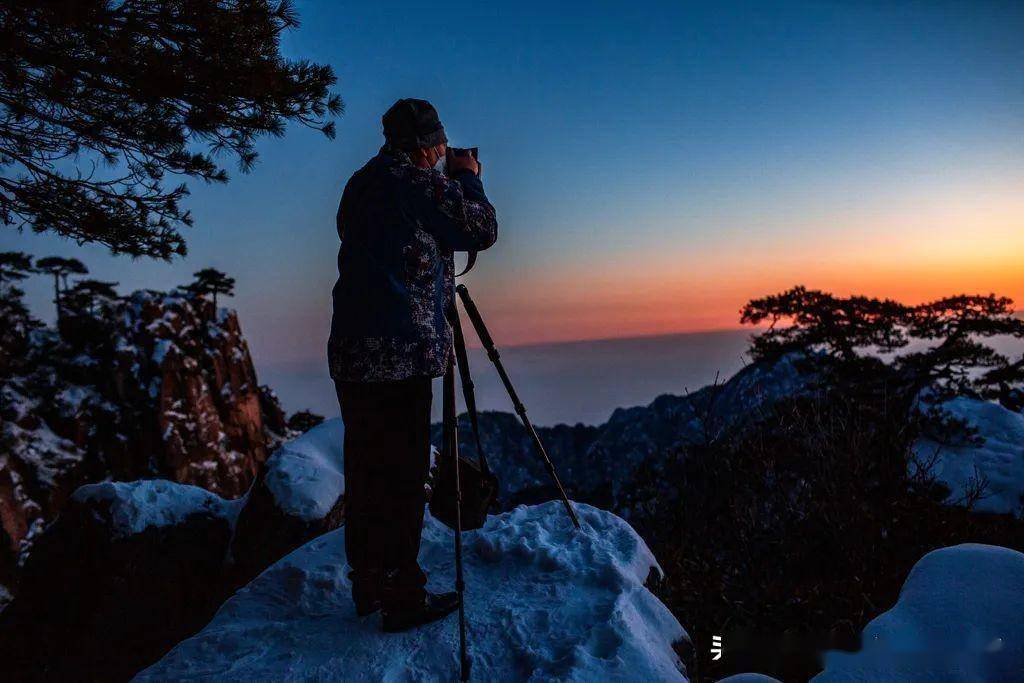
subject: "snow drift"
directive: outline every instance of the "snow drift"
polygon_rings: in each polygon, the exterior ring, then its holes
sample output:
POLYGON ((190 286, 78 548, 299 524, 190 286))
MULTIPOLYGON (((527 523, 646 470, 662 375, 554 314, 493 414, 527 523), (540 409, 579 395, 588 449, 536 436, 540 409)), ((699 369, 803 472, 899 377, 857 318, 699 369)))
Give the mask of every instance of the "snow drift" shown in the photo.
MULTIPOLYGON (((468 619, 474 680, 615 680, 684 681, 683 666, 673 650, 673 643, 688 638, 682 626, 644 586, 649 574, 661 571, 647 546, 627 523, 610 513, 585 505, 576 505, 585 530, 576 533, 559 502, 515 509, 491 518, 483 529, 465 534, 468 619)), ((138 681, 187 680, 456 680, 458 669, 456 616, 405 634, 382 634, 378 616, 356 618, 346 575, 342 528, 312 541, 274 565, 225 604, 207 627, 137 677, 138 681)), ((435 590, 450 589, 454 582, 453 533, 427 514, 420 559, 435 590)))
POLYGON ((814 679, 815 683, 912 683, 918 681, 1024 681, 1024 562, 1024 554, 1007 548, 976 544, 964 544, 934 551, 924 556, 911 570, 895 606, 869 623, 863 633, 863 649, 855 654, 832 652, 826 658, 825 671, 814 679))

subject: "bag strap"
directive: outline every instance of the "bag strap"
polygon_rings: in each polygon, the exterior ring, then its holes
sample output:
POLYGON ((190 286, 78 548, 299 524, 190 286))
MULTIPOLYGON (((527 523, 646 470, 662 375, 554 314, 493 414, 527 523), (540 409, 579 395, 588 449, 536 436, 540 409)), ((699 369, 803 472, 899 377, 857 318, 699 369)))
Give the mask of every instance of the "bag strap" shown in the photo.
POLYGON ((475 397, 474 383, 471 376, 461 323, 454 300, 452 304, 447 310, 446 316, 453 331, 453 341, 456 363, 458 367, 466 406, 474 438, 481 471, 486 475, 490 475, 490 470, 481 441, 475 397))
POLYGON ((442 458, 448 458, 457 453, 457 430, 455 396, 454 368, 449 366, 444 375, 442 387, 443 397, 442 406, 442 458))
POLYGON ((475 264, 477 257, 478 251, 472 250, 467 252, 468 256, 466 264, 462 271, 455 275, 455 277, 460 277, 464 275, 470 271, 475 264))

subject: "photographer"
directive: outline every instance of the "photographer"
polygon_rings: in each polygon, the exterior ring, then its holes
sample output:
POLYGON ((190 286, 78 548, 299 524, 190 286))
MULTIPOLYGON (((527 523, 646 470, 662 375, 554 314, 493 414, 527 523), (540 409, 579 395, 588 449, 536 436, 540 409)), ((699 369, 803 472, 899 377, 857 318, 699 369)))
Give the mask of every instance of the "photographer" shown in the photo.
POLYGON ((444 314, 454 295, 454 252, 488 249, 497 239, 495 211, 484 194, 478 161, 468 150, 448 150, 444 129, 433 106, 423 100, 400 99, 382 117, 386 142, 377 155, 351 177, 344 190, 336 220, 341 243, 338 259, 339 277, 333 291, 334 310, 328 355, 344 421, 345 541, 356 611, 363 616, 382 609, 384 631, 399 631, 439 619, 459 607, 456 593, 434 595, 425 590, 426 578, 417 562, 423 518, 430 443, 431 379, 443 375, 451 361, 452 335, 444 314))

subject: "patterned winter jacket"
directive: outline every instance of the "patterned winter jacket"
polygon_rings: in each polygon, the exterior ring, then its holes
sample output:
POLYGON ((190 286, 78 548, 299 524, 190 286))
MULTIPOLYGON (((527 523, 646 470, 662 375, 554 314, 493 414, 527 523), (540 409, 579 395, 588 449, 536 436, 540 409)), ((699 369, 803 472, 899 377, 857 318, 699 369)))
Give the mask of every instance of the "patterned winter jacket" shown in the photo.
POLYGON ((406 153, 385 146, 346 184, 337 215, 337 227, 341 242, 338 259, 339 277, 333 291, 333 317, 328 353, 331 376, 337 381, 379 381, 443 375, 450 361, 452 336, 444 313, 454 294, 454 251, 485 250, 497 240, 496 213, 484 194, 480 178, 465 170, 452 179, 432 169, 414 167, 406 153))

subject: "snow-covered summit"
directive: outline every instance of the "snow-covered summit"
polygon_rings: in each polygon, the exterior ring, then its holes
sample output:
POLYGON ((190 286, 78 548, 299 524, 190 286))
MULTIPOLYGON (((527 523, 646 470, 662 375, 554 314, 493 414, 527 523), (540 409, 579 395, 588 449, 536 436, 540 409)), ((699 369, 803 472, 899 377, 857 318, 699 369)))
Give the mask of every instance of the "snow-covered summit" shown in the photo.
MULTIPOLYGON (((483 529, 465 534, 468 621, 474 680, 612 680, 685 681, 682 666, 671 645, 687 637, 680 623, 643 585, 651 571, 661 573, 653 555, 633 529, 617 516, 586 505, 576 506, 585 530, 576 532, 558 502, 516 509, 491 518, 483 529)), ((225 604, 205 630, 183 642, 135 680, 387 680, 420 681, 455 680, 458 674, 456 616, 404 634, 382 634, 377 616, 357 618, 351 601, 345 565, 343 528, 312 541, 277 563, 225 604)), ((420 557, 434 590, 450 589, 454 581, 453 533, 428 515, 420 557)))

